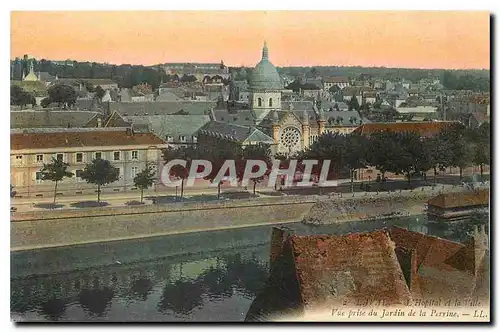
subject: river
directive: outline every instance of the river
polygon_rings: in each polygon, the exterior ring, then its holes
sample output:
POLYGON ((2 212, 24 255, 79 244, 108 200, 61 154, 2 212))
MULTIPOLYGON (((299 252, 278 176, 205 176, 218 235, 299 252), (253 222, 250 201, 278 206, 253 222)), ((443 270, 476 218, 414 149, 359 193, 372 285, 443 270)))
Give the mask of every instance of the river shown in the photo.
MULTIPOLYGON (((243 321, 252 301, 267 279, 270 247, 271 226, 257 227, 165 236, 161 237, 15 252, 11 252, 11 317, 17 321, 71 321, 75 322, 102 321, 118 322, 127 321, 243 321)), ((300 223, 287 223, 287 227, 294 229, 298 235, 323 233, 334 234, 369 231, 394 225, 456 241, 460 235, 453 226, 437 226, 422 215, 381 221, 362 221, 323 226, 307 226, 300 223)))

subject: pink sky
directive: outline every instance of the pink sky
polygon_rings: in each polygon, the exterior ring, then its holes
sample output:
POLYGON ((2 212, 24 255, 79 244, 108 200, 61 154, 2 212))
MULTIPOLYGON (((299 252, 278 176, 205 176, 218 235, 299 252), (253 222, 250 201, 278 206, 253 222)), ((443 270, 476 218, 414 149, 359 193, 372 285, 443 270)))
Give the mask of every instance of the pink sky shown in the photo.
POLYGON ((444 11, 266 11, 165 11, 81 12, 11 12, 11 58, 28 54, 39 59, 91 61, 99 62, 140 64, 149 65, 168 62, 224 62, 231 66, 245 65, 252 66, 260 60, 263 41, 267 39, 271 61, 278 66, 312 66, 316 65, 408 67, 415 68, 490 69, 490 33, 488 12, 444 11))

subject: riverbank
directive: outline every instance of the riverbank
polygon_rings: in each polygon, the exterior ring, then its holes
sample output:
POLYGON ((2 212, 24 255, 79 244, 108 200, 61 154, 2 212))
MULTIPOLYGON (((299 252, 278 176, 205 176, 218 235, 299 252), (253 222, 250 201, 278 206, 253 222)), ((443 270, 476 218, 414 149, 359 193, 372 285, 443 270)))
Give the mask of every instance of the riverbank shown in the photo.
POLYGON ((392 217, 386 213, 402 211, 401 215, 391 215, 393 217, 422 214, 425 201, 436 193, 433 189, 420 192, 381 193, 377 195, 344 195, 344 197, 312 196, 263 197, 253 199, 210 202, 196 202, 113 208, 84 209, 73 211, 52 211, 17 213, 11 224, 11 251, 15 251, 113 241, 197 232, 280 224, 308 220, 322 220, 315 223, 334 223, 373 218, 392 217))

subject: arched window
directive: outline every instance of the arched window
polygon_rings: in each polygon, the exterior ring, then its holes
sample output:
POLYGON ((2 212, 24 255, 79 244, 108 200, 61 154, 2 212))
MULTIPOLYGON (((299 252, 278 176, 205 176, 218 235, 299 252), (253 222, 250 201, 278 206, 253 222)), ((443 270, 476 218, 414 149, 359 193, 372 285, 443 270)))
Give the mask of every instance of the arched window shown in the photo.
POLYGON ((269 100, 269 107, 272 107, 273 106, 272 99, 271 97, 269 100))
POLYGON ((262 99, 260 98, 258 98, 258 106, 261 107, 262 105, 262 99))

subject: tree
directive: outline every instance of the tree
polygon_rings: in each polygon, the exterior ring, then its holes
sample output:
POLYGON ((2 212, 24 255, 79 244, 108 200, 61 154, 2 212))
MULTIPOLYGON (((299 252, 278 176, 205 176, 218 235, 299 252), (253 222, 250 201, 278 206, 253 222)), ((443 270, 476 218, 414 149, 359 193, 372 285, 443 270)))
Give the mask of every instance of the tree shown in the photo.
POLYGON ((192 146, 186 147, 181 147, 177 149, 170 148, 163 150, 163 158, 166 163, 172 160, 177 159, 186 161, 186 167, 179 165, 173 165, 169 171, 169 175, 177 179, 181 179, 181 189, 180 198, 183 199, 184 187, 184 181, 188 178, 191 165, 193 160, 197 159, 198 153, 198 149, 192 146))
POLYGON ((114 182, 119 179, 119 169, 114 167, 108 160, 98 158, 93 160, 89 163, 86 164, 85 168, 82 173, 81 178, 87 181, 87 183, 91 183, 97 185, 97 201, 99 204, 100 200, 101 186, 109 184, 114 182))
POLYGON ((346 136, 342 134, 338 133, 327 132, 319 136, 317 140, 304 151, 301 159, 317 160, 318 164, 314 165, 312 169, 312 175, 320 176, 323 165, 326 160, 330 160, 330 164, 327 176, 328 180, 339 177, 345 169, 345 158, 346 136))
POLYGON ((47 164, 44 164, 40 172, 42 176, 42 180, 49 180, 55 182, 54 194, 54 198, 53 203, 56 203, 57 192, 57 188, 58 182, 62 180, 66 177, 71 178, 74 174, 66 170, 70 165, 59 159, 53 158, 51 162, 47 164))
POLYGON ((489 122, 485 122, 480 126, 476 129, 470 133, 470 138, 473 148, 472 161, 474 165, 478 165, 480 168, 481 183, 483 181, 483 177, 484 165, 490 165, 490 138, 491 130, 489 122))
POLYGON ((385 131, 381 132, 377 132, 371 135, 369 139, 367 158, 368 164, 374 167, 382 173, 382 177, 385 178, 385 173, 390 172, 394 169, 394 165, 397 159, 398 159, 399 147, 396 141, 395 142, 396 137, 394 133, 389 131, 385 131))
MULTIPOLYGON (((237 144, 233 144, 229 143, 218 146, 217 145, 209 147, 199 151, 201 159, 207 160, 211 162, 212 166, 212 170, 204 179, 208 180, 213 183, 216 179, 226 160, 238 160, 240 157, 241 149, 241 145, 237 144)), ((221 186, 224 180, 218 181, 217 186, 218 190, 217 197, 219 200, 220 196, 221 186)), ((224 175, 226 177, 231 175, 228 170, 224 175)))
POLYGON ((328 91, 332 94, 334 94, 334 95, 339 93, 342 90, 337 86, 339 85, 334 85, 330 87, 328 91))
POLYGON ((52 102, 50 98, 51 97, 47 97, 43 99, 42 99, 40 103, 43 108, 47 108, 52 102))
POLYGON ((140 202, 143 203, 143 195, 144 189, 148 189, 151 185, 152 186, 156 177, 156 171, 154 165, 154 163, 150 162, 148 162, 143 170, 137 174, 136 175, 133 180, 134 182, 135 187, 140 189, 141 191, 141 198, 140 202))
POLYGON ((23 89, 20 87, 16 85, 11 85, 10 92, 10 105, 25 106, 32 103, 32 105, 36 104, 36 101, 33 95, 27 92, 23 89))
POLYGON ((452 154, 450 162, 448 166, 459 167, 460 175, 460 182, 463 178, 463 169, 471 164, 473 155, 472 144, 470 144, 470 138, 468 137, 468 133, 467 128, 463 125, 459 123, 455 123, 451 125, 444 128, 441 133, 443 139, 446 143, 450 150, 452 154))
POLYGON ((76 103, 76 91, 71 86, 65 85, 53 85, 47 90, 49 97, 51 101, 59 104, 59 106, 70 107, 76 103))
POLYGON ((351 110, 359 110, 360 105, 355 94, 353 94, 353 95, 349 101, 348 106, 350 111, 351 110))
POLYGON ((349 170, 351 185, 351 191, 354 192, 354 173, 356 169, 365 168, 368 164, 368 156, 369 140, 363 135, 356 133, 351 133, 345 137, 345 142, 343 156, 344 154, 344 163, 345 167, 349 170))
MULTIPOLYGON (((262 176, 252 179, 253 185, 253 193, 255 196, 256 190, 256 185, 264 180, 265 176, 268 175, 270 169, 272 164, 269 145, 265 144, 260 144, 256 145, 249 145, 244 148, 241 155, 242 158, 240 159, 241 163, 237 163, 236 167, 238 176, 241 182, 243 176, 245 167, 248 160, 259 160, 265 163, 267 168, 265 173, 262 176)), ((255 166, 252 168, 252 172, 256 172, 259 166, 255 166)))
POLYGON ((187 83, 196 82, 197 80, 195 76, 193 75, 188 75, 184 74, 180 80, 182 82, 187 83))
POLYGON ((448 146, 448 141, 444 139, 443 135, 439 134, 434 136, 426 139, 424 144, 429 156, 430 162, 434 171, 434 185, 436 185, 437 178, 437 174, 438 170, 443 172, 450 164, 451 166, 452 154, 451 147, 448 146))
POLYGON ((98 100, 101 101, 105 94, 105 90, 99 85, 96 87, 95 88, 95 93, 94 97, 98 100))

